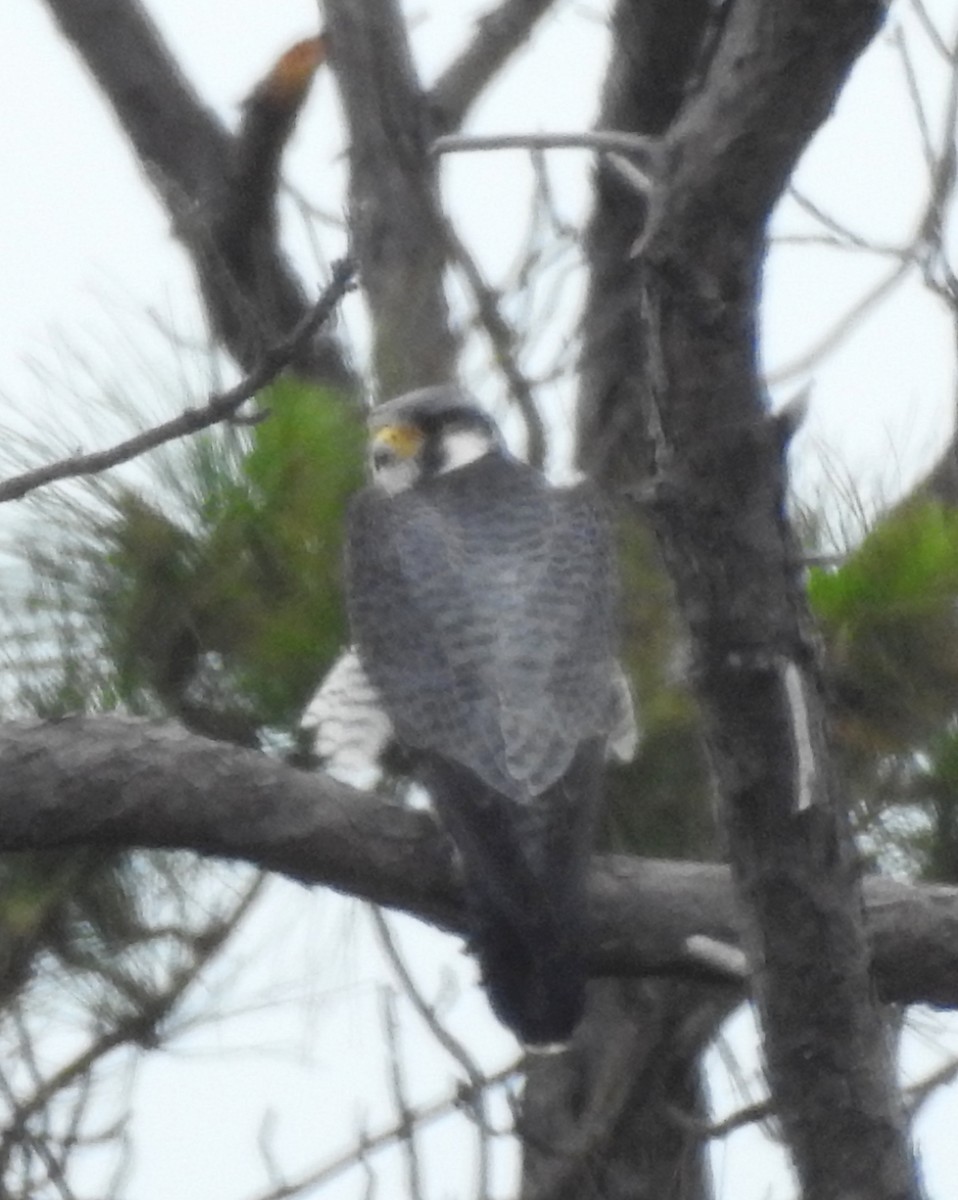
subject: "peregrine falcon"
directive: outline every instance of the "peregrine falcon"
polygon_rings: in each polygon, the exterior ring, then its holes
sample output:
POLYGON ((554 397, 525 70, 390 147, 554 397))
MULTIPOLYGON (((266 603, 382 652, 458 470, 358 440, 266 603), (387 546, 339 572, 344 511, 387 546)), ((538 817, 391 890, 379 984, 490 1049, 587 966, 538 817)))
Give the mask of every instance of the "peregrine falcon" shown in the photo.
MULTIPOLYGON (((346 681, 353 681, 356 709, 367 707, 366 736, 374 750, 393 737, 410 755, 461 860, 471 936, 493 1011, 528 1046, 567 1042, 583 1012, 586 975, 583 940, 586 876, 606 755, 626 756, 634 746, 635 729, 628 689, 617 659, 614 566, 605 513, 590 486, 551 487, 543 475, 509 455, 494 422, 466 393, 451 385, 419 390, 377 407, 370 420, 370 483, 350 505, 346 544, 347 601, 354 645, 337 667, 339 688, 326 684, 310 707, 319 742, 332 754, 346 718, 329 723, 346 681)), ((356 750, 356 739, 345 738, 346 756, 356 750)))

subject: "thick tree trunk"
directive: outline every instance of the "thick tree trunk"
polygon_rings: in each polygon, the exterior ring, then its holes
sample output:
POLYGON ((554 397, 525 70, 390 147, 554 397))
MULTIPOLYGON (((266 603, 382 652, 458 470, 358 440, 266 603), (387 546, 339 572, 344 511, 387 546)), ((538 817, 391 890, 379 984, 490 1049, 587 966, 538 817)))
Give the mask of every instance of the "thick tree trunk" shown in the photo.
MULTIPOLYGON (((536 1064, 528 1076, 524 1105, 525 1195, 601 1200, 709 1200, 712 1190, 705 1141, 677 1123, 676 1111, 706 1123, 707 1113, 700 1077, 700 1054, 732 1002, 718 1003, 711 989, 651 980, 641 985, 599 980, 592 987, 588 1015, 570 1053, 558 1061, 536 1064)), ((641 290, 631 250, 648 216, 648 203, 613 162, 602 160, 596 171, 596 204, 585 236, 590 282, 584 317, 580 391, 579 459, 582 466, 610 489, 636 486, 646 478, 650 465, 649 439, 639 416, 647 374, 647 352, 640 334, 641 290)), ((598 121, 598 128, 661 136, 678 112, 702 55, 711 7, 707 0, 655 0, 642 4, 621 0, 613 15, 613 49, 598 121)))
POLYGON ((447 250, 445 228, 440 209, 435 160, 429 154, 430 141, 440 132, 418 79, 407 37, 406 25, 395 0, 372 0, 360 5, 351 0, 325 0, 325 10, 331 54, 349 133, 350 225, 364 288, 372 316, 374 370, 382 395, 389 396, 420 386, 445 382, 455 376, 458 346, 450 327, 444 284, 447 250))
POLYGON ((784 511, 784 441, 765 411, 754 358, 765 221, 798 155, 830 107, 851 64, 881 20, 881 6, 863 1, 831 4, 802 0, 770 6, 758 0, 743 0, 724 9, 720 30, 702 24, 698 53, 680 36, 692 6, 673 7, 671 19, 654 5, 618 8, 619 37, 603 115, 658 138, 651 157, 652 187, 635 198, 630 229, 627 179, 604 178, 590 243, 594 257, 583 374, 582 460, 615 486, 654 485, 653 520, 691 637, 695 678, 743 906, 772 1089, 807 1200, 903 1200, 921 1195, 895 1089, 891 1050, 868 984, 855 855, 830 755, 815 646, 784 511), (658 59, 687 72, 684 88, 671 78, 672 113, 641 97, 650 36, 666 50, 658 59), (598 225, 604 204, 611 228, 598 225))
POLYGON ((708 1200, 713 1190, 702 1131, 709 1119, 701 1072, 702 1049, 735 999, 727 989, 672 983, 596 980, 591 987, 588 1013, 569 1053, 530 1061, 520 1127, 524 1148, 523 1200, 708 1200))

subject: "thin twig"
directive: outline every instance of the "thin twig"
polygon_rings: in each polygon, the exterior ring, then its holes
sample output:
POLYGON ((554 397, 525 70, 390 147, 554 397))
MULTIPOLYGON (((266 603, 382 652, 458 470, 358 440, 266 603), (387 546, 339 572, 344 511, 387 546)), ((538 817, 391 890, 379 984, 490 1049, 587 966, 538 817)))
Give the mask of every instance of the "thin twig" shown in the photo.
POLYGON ((795 359, 767 373, 765 377, 766 384, 773 384, 785 381, 808 370, 827 354, 839 346, 861 323, 870 312, 882 302, 915 264, 915 257, 904 258, 861 298, 844 316, 834 323, 827 333, 814 345, 795 359))
MULTIPOLYGON (((775 1119, 775 1108, 771 1099, 767 1098, 744 1106, 718 1122, 708 1122, 682 1111, 673 1105, 667 1107, 669 1118, 682 1128, 695 1134, 703 1140, 714 1140, 723 1139, 749 1125, 775 1119)), ((951 1059, 920 1082, 903 1089, 909 1121, 915 1118, 919 1109, 937 1089, 958 1078, 958 1059, 951 1059)))
MULTIPOLYGON (((909 256, 909 250, 905 248, 872 242, 843 224, 808 197, 793 184, 788 189, 788 194, 802 209, 835 235, 836 241, 830 243, 868 251, 874 253, 903 258, 909 256)), ((777 240, 784 241, 785 237, 777 240)))
POLYGON ((945 43, 944 39, 931 19, 922 0, 911 0, 911 6, 930 41, 934 47, 949 63, 954 61, 952 52, 945 43))
POLYGON ((657 139, 622 131, 584 131, 572 133, 528 133, 488 135, 447 135, 439 137, 432 143, 431 152, 436 155, 457 152, 522 149, 584 149, 602 152, 611 151, 633 156, 647 162, 654 158, 658 145, 657 139))
POLYGON ((171 974, 166 988, 138 1010, 123 1017, 96 1038, 79 1054, 37 1085, 30 1097, 14 1104, 0 1143, 0 1181, 5 1174, 11 1156, 24 1136, 30 1137, 28 1122, 36 1115, 44 1111, 53 1098, 80 1079, 99 1061, 115 1049, 127 1045, 146 1045, 155 1039, 158 1025, 169 1015, 182 996, 229 938, 261 890, 266 876, 260 874, 227 916, 213 926, 197 934, 194 940, 194 958, 171 974))
POLYGON ((434 1010, 424 999, 401 956, 388 923, 379 906, 370 905, 369 910, 381 946, 406 994, 436 1040, 462 1068, 474 1090, 480 1093, 486 1085, 486 1077, 460 1042, 440 1022, 434 1010))
POLYGON ((704 1141, 718 1140, 723 1139, 740 1129, 759 1122, 765 1122, 774 1117, 774 1109, 772 1103, 768 1098, 745 1106, 737 1110, 722 1120, 714 1123, 702 1120, 670 1104, 666 1106, 667 1115, 674 1124, 704 1141))
POLYGON ((435 110, 446 128, 459 128, 469 109, 504 63, 528 37, 534 25, 554 0, 504 0, 501 4, 478 20, 476 34, 470 43, 437 80, 430 95, 431 108, 435 110))
MULTIPOLYGON (((40 1161, 46 1169, 48 1181, 54 1185, 62 1200, 76 1200, 75 1194, 70 1189, 65 1177, 62 1163, 58 1161, 48 1144, 46 1136, 33 1134, 29 1129, 23 1129, 20 1144, 26 1162, 28 1152, 32 1152, 40 1161)), ((16 1106, 16 1100, 5 1077, 0 1074, 0 1091, 13 1110, 16 1106)))
POLYGON ((488 1196, 490 1173, 490 1126, 485 1099, 488 1080, 460 1041, 454 1037, 439 1019, 433 1007, 426 1002, 411 975, 399 951, 387 920, 379 906, 371 905, 369 909, 381 946, 410 1001, 436 1040, 462 1068, 469 1081, 470 1114, 477 1128, 478 1144, 478 1170, 477 1195, 488 1196))
POLYGON ((563 219, 560 214, 544 151, 540 148, 533 148, 530 152, 530 165, 533 173, 534 187, 530 228, 530 234, 542 220, 542 213, 546 216, 551 226, 551 234, 557 238, 578 238, 580 231, 575 225, 563 219))
POLYGON ((917 1115, 920 1109, 938 1088, 954 1081, 958 1076, 958 1058, 953 1058, 919 1082, 905 1089, 906 1112, 909 1120, 913 1120, 917 1115))
POLYGON ((543 468, 546 455, 546 437, 544 425, 533 395, 529 382, 520 369, 514 351, 515 335, 500 311, 495 293, 486 283, 477 264, 449 221, 446 221, 446 231, 449 247, 464 275, 475 300, 478 317, 491 342, 498 365, 506 379, 512 398, 520 412, 526 427, 527 439, 526 453, 528 462, 537 469, 543 468))
POLYGON ((864 249, 878 256, 900 260, 908 251, 896 246, 886 246, 878 244, 862 245, 847 241, 834 235, 808 233, 810 234, 773 234, 770 239, 776 247, 789 246, 813 246, 856 253, 864 249))
POLYGON ((422 1175, 419 1160, 416 1123, 413 1118, 413 1112, 407 1101, 407 1086, 401 1060, 395 992, 391 987, 384 987, 381 992, 383 1021, 388 1051, 391 1094, 403 1132, 400 1139, 406 1168, 407 1189, 411 1200, 423 1200, 422 1175))
POLYGON ((282 1187, 285 1181, 283 1173, 276 1160, 273 1150, 272 1141, 276 1124, 276 1114, 274 1109, 268 1107, 262 1118, 257 1136, 257 1141, 260 1157, 265 1167, 268 1179, 273 1187, 282 1187))
POLYGON ((914 64, 901 26, 896 26, 890 33, 891 42, 897 51, 901 61, 904 76, 920 137, 921 145, 929 171, 933 172, 936 161, 932 136, 925 112, 914 64))
MULTIPOLYGON (((258 1194, 251 1200, 286 1200, 320 1188, 347 1171, 365 1163, 368 1154, 393 1144, 404 1136, 405 1122, 391 1125, 377 1134, 363 1138, 360 1146, 332 1159, 324 1165, 302 1176, 299 1180, 285 1184, 268 1192, 258 1194)), ((461 1109, 465 1091, 461 1088, 430 1105, 411 1110, 409 1119, 420 1129, 461 1109)), ((516 1063, 488 1077, 486 1087, 502 1085, 518 1073, 519 1067, 516 1063)))
POLYGON ((211 397, 205 406, 186 410, 171 420, 134 436, 106 450, 76 455, 29 471, 0 483, 0 503, 19 499, 36 489, 56 481, 96 474, 137 457, 168 442, 208 428, 229 418, 261 389, 273 381, 293 360, 331 316, 341 299, 352 288, 355 268, 351 258, 343 258, 333 266, 331 279, 318 301, 288 337, 265 351, 258 366, 232 387, 211 397))
POLYGON ((617 152, 607 152, 604 157, 609 166, 615 170, 621 180, 634 190, 641 197, 648 198, 654 189, 655 181, 651 174, 637 166, 632 160, 617 152))
POLYGON ((952 68, 942 125, 942 146, 933 166, 930 198, 920 228, 917 240, 925 245, 928 251, 925 263, 925 280, 939 295, 943 295, 952 310, 958 297, 958 281, 948 261, 944 231, 954 189, 956 176, 955 124, 958 119, 958 45, 951 53, 952 68), (936 260, 944 278, 944 286, 932 274, 932 259, 936 260))

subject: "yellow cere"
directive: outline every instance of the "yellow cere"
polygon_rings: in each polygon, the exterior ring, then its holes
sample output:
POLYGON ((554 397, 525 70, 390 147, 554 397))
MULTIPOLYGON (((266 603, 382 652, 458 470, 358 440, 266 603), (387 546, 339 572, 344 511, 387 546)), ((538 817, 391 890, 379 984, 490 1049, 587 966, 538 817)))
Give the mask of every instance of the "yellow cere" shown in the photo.
POLYGON ((399 457, 404 459, 413 457, 419 450, 425 437, 420 430, 411 424, 393 424, 372 430, 371 438, 373 446, 386 446, 399 457))

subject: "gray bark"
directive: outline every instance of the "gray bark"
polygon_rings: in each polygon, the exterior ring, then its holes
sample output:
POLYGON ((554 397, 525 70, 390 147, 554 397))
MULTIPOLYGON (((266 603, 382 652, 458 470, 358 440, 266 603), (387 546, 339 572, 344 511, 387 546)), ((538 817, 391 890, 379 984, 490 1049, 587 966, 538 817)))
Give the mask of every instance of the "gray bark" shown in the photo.
MULTIPOLYGON (((918 1195, 872 985, 886 998, 954 1004, 954 896, 915 889, 875 903, 869 887, 863 923, 854 854, 831 769, 817 658, 782 512, 783 475, 778 431, 765 418, 754 365, 755 315, 766 217, 807 139, 824 118, 850 65, 884 13, 878 0, 733 0, 720 10, 702 0, 665 4, 619 4, 619 52, 610 74, 606 118, 661 137, 652 198, 633 196, 603 167, 589 250, 594 267, 583 364, 583 461, 617 485, 651 477, 658 497, 652 515, 695 646, 698 686, 722 799, 773 1087, 808 1200, 902 1199, 918 1195), (641 233, 644 253, 633 261, 627 247, 641 233)), ((143 726, 66 723, 14 730, 0 742, 6 789, 0 843, 10 848, 73 844, 176 845, 234 856, 405 907, 453 929, 459 921, 458 894, 444 844, 426 819, 299 775, 253 755, 143 726)), ((442 291, 446 246, 427 142, 461 118, 479 90, 477 61, 460 58, 459 90, 423 95, 393 0, 328 0, 329 32, 351 135, 352 197, 358 255, 376 327, 376 369, 384 392, 450 377, 456 349, 442 291)), ((271 238, 240 262, 220 220, 234 168, 234 145, 185 84, 135 0, 45 1, 104 89, 193 255, 217 332, 247 366, 277 323, 283 332, 303 312, 303 298, 271 238)), ((689 876, 689 865, 635 868, 622 860, 598 866, 592 888, 596 972, 695 974, 684 940, 693 932, 735 941, 738 928, 727 877, 689 876)), ((674 1060, 675 1095, 694 1109, 694 1039, 675 1038, 693 1057, 674 1060)), ((635 1195, 649 1180, 607 1139, 606 1179, 617 1160, 635 1195)), ((540 6, 512 1, 501 6, 526 31, 540 6)), ((333 378, 343 365, 335 347, 319 349, 319 371, 333 378)), ((642 1075, 657 1048, 639 1037, 631 1062, 642 1075)), ((556 1159, 530 1163, 529 1186, 561 1167, 556 1159)), ((707 1185, 699 1168, 685 1194, 698 1197, 707 1185)), ((624 1047, 630 1031, 628 1004, 619 1010, 624 1047)), ((502 45, 481 59, 491 73, 502 45)), ((677 1172, 686 1150, 669 1147, 677 1172)), ((601 1059, 585 1056, 597 1080, 601 1059)), ((600 1111, 597 1093, 582 1111, 600 1111)))
MULTIPOLYGON (((103 716, 0 723, 0 852, 88 846, 184 849, 211 856, 247 861, 310 885, 323 885, 405 911, 454 932, 463 928, 459 886, 449 846, 431 814, 412 810, 351 789, 323 775, 300 771, 265 755, 194 735, 173 723, 103 716)), ((662 975, 717 983, 685 944, 695 934, 736 945, 741 921, 727 868, 721 865, 647 860, 625 856, 596 856, 590 884, 590 961, 594 974, 631 977, 662 975)), ((874 986, 884 1001, 958 1007, 958 888, 910 885, 877 878, 866 880, 864 894, 874 986)))
POLYGON ((458 346, 450 327, 444 284, 447 251, 445 228, 440 210, 435 162, 429 155, 429 144, 439 131, 415 72, 404 21, 394 0, 369 0, 361 5, 349 0, 324 0, 331 61, 336 76, 348 130, 350 227, 365 293, 373 323, 373 368, 382 395, 389 396, 420 386, 443 382, 454 378, 458 346))
MULTIPOLYGON (((264 350, 282 339, 308 314, 310 302, 283 255, 273 221, 238 225, 234 217, 242 146, 201 101, 178 67, 144 8, 135 0, 43 0, 58 26, 91 73, 118 120, 140 164, 171 219, 172 229, 190 256, 214 334, 245 369, 255 369, 264 350)), ((321 383, 352 390, 356 380, 335 337, 322 331, 297 357, 295 368, 321 383)))
MULTIPOLYGON (((669 1120, 668 1113, 677 1108, 703 1123, 708 1117, 699 1079, 701 1046, 717 1029, 726 1006, 715 1003, 708 988, 684 988, 678 1005, 674 985, 650 980, 639 989, 599 983, 593 986, 590 1011, 572 1053, 561 1066, 549 1065, 529 1075, 525 1101, 541 1129, 553 1120, 563 1136, 540 1139, 526 1151, 524 1192, 536 1198, 547 1178, 560 1184, 559 1195, 571 1197, 583 1188, 596 1197, 654 1196, 667 1200, 705 1200, 713 1194, 705 1142, 669 1120), (622 1064, 632 1081, 611 1112, 604 1100, 605 1062, 622 1064), (565 1147, 594 1141, 598 1115, 604 1113, 601 1155, 570 1162, 565 1147), (683 1028, 696 1028, 698 1038, 682 1037, 683 1028)), ((640 333, 641 277, 631 253, 648 216, 648 203, 607 158, 600 158, 595 174, 595 206, 584 237, 590 284, 583 316, 578 446, 581 466, 611 489, 643 482, 648 472, 649 444, 639 401, 648 379, 646 348, 640 333)), ((654 0, 640 5, 623 0, 614 8, 612 50, 597 127, 659 137, 677 115, 701 55, 712 7, 707 0, 654 0)))
POLYGON ((507 61, 527 39, 538 21, 556 0, 502 0, 501 4, 479 19, 475 36, 438 79, 431 91, 430 106, 443 132, 459 129, 471 106, 478 100, 485 88, 507 61))
POLYGON ((660 1200, 693 1200, 713 1192, 703 1128, 707 1125, 708 1106, 701 1071, 701 1056, 717 1025, 739 998, 737 989, 661 981, 594 980, 587 1015, 568 1054, 530 1063, 519 1130, 524 1140, 524 1195, 530 1200, 629 1200, 639 1196, 660 1200))
POLYGON ((832 765, 817 651, 784 511, 784 450, 778 430, 767 417, 755 363, 758 287, 767 217, 802 147, 827 114, 853 60, 876 29, 883 10, 877 3, 796 1, 772 6, 753 0, 740 0, 731 7, 701 90, 690 97, 663 137, 657 184, 645 225, 639 274, 641 329, 647 368, 641 408, 651 448, 656 497, 653 520, 691 637, 706 736, 722 803, 764 1038, 769 1080, 807 1200, 904 1200, 921 1194, 895 1083, 892 1053, 871 986, 855 851, 832 765))

